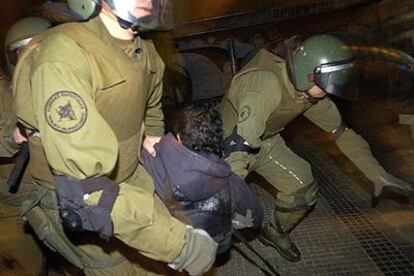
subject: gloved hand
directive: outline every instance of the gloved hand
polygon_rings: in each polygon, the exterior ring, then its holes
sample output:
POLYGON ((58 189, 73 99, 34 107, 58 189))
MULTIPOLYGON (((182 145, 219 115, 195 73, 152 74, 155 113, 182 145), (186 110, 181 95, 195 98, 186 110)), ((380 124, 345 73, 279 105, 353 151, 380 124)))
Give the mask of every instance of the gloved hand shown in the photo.
POLYGON ((107 240, 113 236, 113 223, 110 215, 114 204, 119 192, 119 186, 111 181, 109 178, 103 176, 99 177, 93 177, 82 180, 75 179, 64 175, 55 175, 54 180, 60 211, 63 224, 70 229, 76 231, 82 231, 86 230, 99 233, 100 237, 107 240), (99 201, 96 205, 88 205, 85 201, 89 194, 96 191, 102 191, 99 201))
POLYGON ((168 264, 168 266, 175 270, 181 271, 183 270, 187 271, 191 275, 201 275, 209 270, 214 263, 218 244, 211 238, 207 232, 201 229, 196 229, 191 226, 187 225, 186 234, 186 243, 183 248, 180 254, 172 263, 168 264))
POLYGON ((384 175, 377 178, 374 182, 375 185, 374 194, 371 205, 374 209, 376 207, 379 201, 379 198, 384 188, 388 188, 393 191, 398 193, 404 196, 407 196, 414 193, 414 188, 411 184, 392 175, 388 173, 384 175))

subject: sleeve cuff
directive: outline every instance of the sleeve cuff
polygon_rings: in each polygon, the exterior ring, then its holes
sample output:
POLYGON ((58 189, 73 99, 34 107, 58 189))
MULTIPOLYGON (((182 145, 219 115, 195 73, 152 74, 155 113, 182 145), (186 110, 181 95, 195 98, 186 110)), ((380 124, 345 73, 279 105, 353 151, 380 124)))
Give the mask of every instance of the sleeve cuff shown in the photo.
POLYGON ((153 127, 149 128, 146 128, 145 130, 145 134, 151 136, 155 136, 160 137, 164 136, 164 128, 162 127, 153 127))

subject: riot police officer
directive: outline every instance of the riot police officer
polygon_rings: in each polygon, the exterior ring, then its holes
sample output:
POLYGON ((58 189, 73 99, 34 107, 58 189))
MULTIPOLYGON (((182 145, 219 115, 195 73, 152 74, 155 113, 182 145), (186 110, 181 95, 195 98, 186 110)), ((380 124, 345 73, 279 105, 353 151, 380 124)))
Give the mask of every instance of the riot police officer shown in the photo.
POLYGON ((28 133, 31 159, 29 164, 36 189, 31 201, 24 206, 22 212, 41 239, 88 275, 106 274, 143 275, 147 272, 134 256, 140 253, 146 257, 167 263, 175 270, 185 270, 193 275, 202 273, 209 269, 213 262, 217 245, 206 232, 186 225, 173 218, 154 192, 152 180, 140 164, 139 156, 142 147, 155 156, 154 145, 164 133, 163 116, 160 103, 164 65, 151 42, 141 39, 138 35, 140 31, 153 28, 162 22, 163 6, 167 1, 84 0, 80 1, 68 1, 70 8, 86 18, 87 22, 63 24, 39 35, 22 55, 17 66, 13 85, 15 98, 16 114, 28 133), (136 250, 129 256, 115 238, 136 250))
POLYGON ((221 108, 227 140, 227 160, 238 175, 244 177, 250 172, 254 171, 261 175, 279 191, 276 198, 274 210, 262 232, 260 238, 264 244, 275 247, 282 256, 291 261, 300 261, 300 251, 290 239, 288 234, 317 202, 318 186, 312 174, 310 165, 288 148, 280 134, 284 127, 297 117, 303 115, 325 131, 331 133, 341 151, 354 162, 369 179, 375 183, 375 196, 377 197, 385 186, 391 187, 403 192, 412 191, 412 187, 407 183, 387 173, 372 155, 369 146, 365 140, 351 129, 345 126, 335 105, 327 94, 343 96, 344 88, 350 77, 354 66, 354 59, 346 45, 336 37, 328 35, 316 35, 303 41, 292 39, 286 41, 287 51, 287 61, 264 50, 260 50, 242 69, 233 79, 230 87, 222 101, 221 108))

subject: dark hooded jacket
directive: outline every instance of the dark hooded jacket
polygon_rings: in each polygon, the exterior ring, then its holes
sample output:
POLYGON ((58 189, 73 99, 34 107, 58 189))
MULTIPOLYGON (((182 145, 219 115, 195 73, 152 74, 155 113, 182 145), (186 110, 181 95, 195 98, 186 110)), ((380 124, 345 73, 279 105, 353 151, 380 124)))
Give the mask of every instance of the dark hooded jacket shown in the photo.
POLYGON ((205 229, 219 244, 219 251, 223 252, 231 246, 231 237, 232 217, 237 213, 245 217, 249 209, 253 219, 253 227, 260 227, 263 220, 263 211, 247 184, 239 177, 231 172, 230 166, 221 158, 214 154, 196 153, 190 150, 177 141, 172 134, 166 134, 155 147, 157 153, 156 157, 152 157, 148 152, 144 151, 143 156, 143 162, 145 167, 154 179, 155 190, 172 214, 178 219, 195 227, 205 229))

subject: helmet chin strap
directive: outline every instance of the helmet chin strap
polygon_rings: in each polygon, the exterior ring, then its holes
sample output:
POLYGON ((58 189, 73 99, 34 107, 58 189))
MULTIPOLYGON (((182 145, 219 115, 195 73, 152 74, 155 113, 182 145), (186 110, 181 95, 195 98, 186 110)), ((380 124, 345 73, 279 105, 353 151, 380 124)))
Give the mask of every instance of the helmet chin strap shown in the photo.
POLYGON ((142 30, 142 28, 139 23, 139 21, 136 23, 132 23, 125 20, 124 20, 118 16, 116 16, 118 22, 120 26, 124 29, 130 29, 135 32, 142 30))
POLYGON ((129 29, 133 27, 132 26, 133 24, 120 18, 121 17, 116 16, 118 22, 121 27, 121 28, 125 29, 129 29))
POLYGON ((305 91, 301 92, 305 94, 307 98, 310 103, 315 104, 324 98, 318 98, 313 96, 307 91, 305 91))
POLYGON ((130 29, 130 27, 133 31, 137 31, 135 30, 137 29, 133 28, 133 24, 123 19, 117 15, 115 13, 108 4, 104 1, 103 10, 112 20, 116 20, 121 28, 124 29, 130 29))

